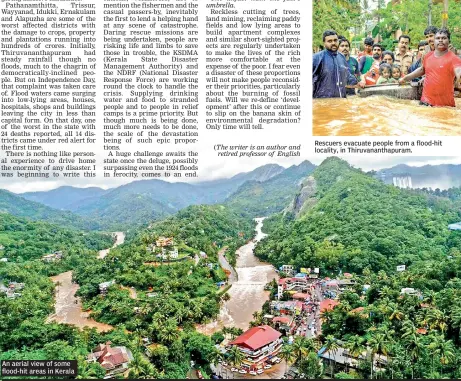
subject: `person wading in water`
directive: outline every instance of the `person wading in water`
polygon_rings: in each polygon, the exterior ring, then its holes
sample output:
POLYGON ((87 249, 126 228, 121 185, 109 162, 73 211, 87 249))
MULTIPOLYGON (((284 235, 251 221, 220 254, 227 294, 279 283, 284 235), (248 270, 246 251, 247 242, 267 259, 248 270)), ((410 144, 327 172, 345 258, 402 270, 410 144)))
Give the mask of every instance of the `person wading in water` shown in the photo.
POLYGON ((399 85, 416 78, 425 75, 423 92, 420 104, 428 106, 436 106, 441 107, 446 106, 455 107, 454 90, 454 82, 455 76, 460 83, 461 81, 461 59, 449 50, 450 38, 450 33, 446 28, 438 29, 435 35, 435 51, 428 52, 423 59, 422 66, 399 80, 399 85))
POLYGON ((332 30, 328 30, 323 33, 323 42, 325 49, 318 53, 314 54, 313 59, 313 98, 346 98, 346 85, 357 85, 357 79, 350 73, 348 64, 344 55, 338 53, 339 42, 337 33, 332 30))

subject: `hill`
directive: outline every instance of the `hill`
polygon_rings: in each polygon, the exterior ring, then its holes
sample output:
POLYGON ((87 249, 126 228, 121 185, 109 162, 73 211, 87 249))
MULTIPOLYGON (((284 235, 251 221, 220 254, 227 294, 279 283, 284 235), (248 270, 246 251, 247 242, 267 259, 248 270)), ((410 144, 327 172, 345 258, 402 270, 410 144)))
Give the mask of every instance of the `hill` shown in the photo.
POLYGON ((184 183, 171 183, 161 180, 146 180, 136 181, 105 191, 99 188, 86 188, 63 187, 46 192, 36 192, 22 194, 30 199, 39 200, 45 204, 69 210, 85 218, 98 221, 97 225, 102 229, 109 230, 126 230, 136 226, 144 225, 149 221, 161 219, 191 205, 221 203, 240 186, 247 181, 265 181, 281 173, 285 168, 274 164, 268 164, 249 172, 239 174, 227 179, 192 184, 184 183))
POLYGON ((68 186, 63 186, 49 191, 35 192, 29 192, 18 194, 22 197, 28 200, 38 202, 55 209, 62 209, 71 211, 84 200, 90 198, 99 197, 110 191, 95 187, 84 188, 80 188, 68 186))
POLYGON ((64 253, 75 252, 81 249, 99 250, 111 246, 113 239, 109 234, 96 233, 96 232, 89 233, 79 232, 62 228, 55 225, 40 221, 31 221, 23 218, 19 218, 7 213, 0 213, 0 244, 3 248, 0 253, 11 262, 33 260, 55 251, 63 251, 64 253))
POLYGON ((60 211, 49 207, 37 202, 30 201, 8 191, 0 189, 0 213, 8 213, 18 217, 22 217, 34 220, 39 220, 44 221, 68 228, 80 230, 96 230, 100 229, 100 225, 96 222, 89 219, 86 219, 67 211, 60 211))
MULTIPOLYGON (((318 267, 324 272, 336 272, 340 270, 360 273, 367 267, 374 271, 384 270, 388 271, 395 270, 395 266, 403 264, 409 265, 423 259, 444 257, 451 247, 458 245, 459 238, 447 229, 447 224, 461 220, 461 213, 449 200, 408 190, 403 190, 383 183, 350 166, 345 162, 336 158, 328 158, 314 171, 315 187, 307 199, 309 204, 301 215, 288 214, 284 216, 280 215, 267 222, 267 227, 272 234, 256 248, 256 254, 261 258, 270 261, 278 266, 282 264, 294 264, 299 267, 318 267)), ((302 209, 303 205, 297 206, 302 209)))
POLYGON ((249 181, 245 183, 233 194, 226 200, 225 204, 241 214, 250 217, 266 216, 280 211, 287 207, 299 189, 299 186, 303 179, 307 177, 316 167, 308 161, 305 161, 300 164, 292 166, 275 176, 265 181, 249 181))

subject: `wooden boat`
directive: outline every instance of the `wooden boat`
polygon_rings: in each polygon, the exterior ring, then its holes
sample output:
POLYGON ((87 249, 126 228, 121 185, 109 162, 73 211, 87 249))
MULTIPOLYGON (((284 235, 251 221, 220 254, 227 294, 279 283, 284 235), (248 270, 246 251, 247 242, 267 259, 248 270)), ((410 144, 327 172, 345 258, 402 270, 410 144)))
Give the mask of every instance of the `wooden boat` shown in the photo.
POLYGON ((358 95, 361 97, 366 97, 375 95, 388 96, 400 99, 416 100, 420 100, 422 93, 422 86, 417 83, 410 83, 412 84, 400 85, 396 83, 390 84, 371 85, 359 90, 358 95))

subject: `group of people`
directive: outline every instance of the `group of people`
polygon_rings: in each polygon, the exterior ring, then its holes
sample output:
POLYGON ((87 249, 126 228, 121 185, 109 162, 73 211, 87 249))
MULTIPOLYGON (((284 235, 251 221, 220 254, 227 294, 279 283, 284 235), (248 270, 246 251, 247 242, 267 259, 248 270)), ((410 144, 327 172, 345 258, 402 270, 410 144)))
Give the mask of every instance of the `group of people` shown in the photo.
POLYGON ((325 49, 313 55, 313 98, 319 98, 346 97, 346 95, 355 95, 355 88, 363 88, 367 86, 387 84, 403 84, 410 81, 424 81, 423 93, 420 104, 428 106, 450 106, 455 107, 454 90, 455 85, 461 88, 461 58, 455 54, 454 49, 450 42, 450 32, 445 28, 430 26, 424 32, 425 40, 418 43, 418 50, 415 55, 410 49, 411 39, 408 35, 401 35, 398 40, 398 49, 397 53, 388 50, 384 50, 382 45, 374 42, 369 36, 364 42, 364 50, 358 54, 357 59, 351 56, 351 45, 349 40, 332 30, 328 30, 323 33, 323 44, 325 49))

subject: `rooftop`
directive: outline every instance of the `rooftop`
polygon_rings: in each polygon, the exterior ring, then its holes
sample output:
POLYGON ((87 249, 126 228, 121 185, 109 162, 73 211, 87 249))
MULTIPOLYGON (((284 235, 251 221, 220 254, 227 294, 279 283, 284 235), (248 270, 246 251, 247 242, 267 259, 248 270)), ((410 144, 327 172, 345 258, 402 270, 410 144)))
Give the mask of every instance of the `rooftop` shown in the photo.
POLYGON ((263 326, 254 327, 250 329, 238 337, 229 344, 234 345, 242 346, 254 351, 267 345, 276 340, 280 338, 281 333, 277 331, 271 327, 267 325, 261 325, 263 326))

